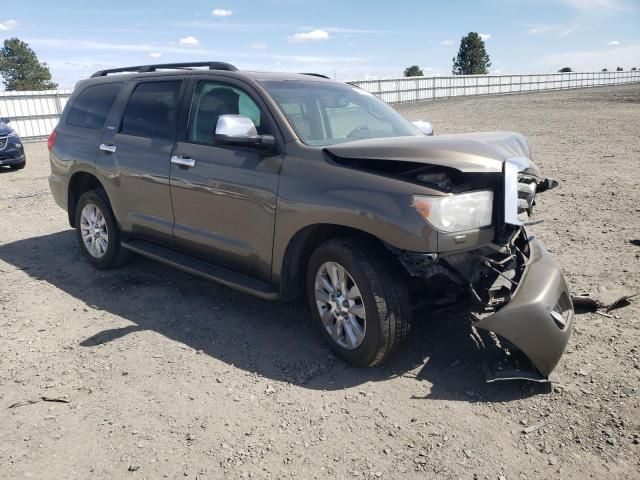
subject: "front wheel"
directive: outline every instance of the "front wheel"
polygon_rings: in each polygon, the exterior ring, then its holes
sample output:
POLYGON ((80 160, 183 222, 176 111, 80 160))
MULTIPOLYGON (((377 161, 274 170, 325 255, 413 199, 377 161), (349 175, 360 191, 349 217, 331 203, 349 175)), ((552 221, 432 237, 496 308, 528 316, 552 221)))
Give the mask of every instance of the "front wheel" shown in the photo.
POLYGON ((80 247, 86 257, 95 268, 102 270, 121 266, 129 259, 130 253, 121 247, 119 229, 105 195, 101 190, 93 190, 85 193, 81 196, 77 204, 75 214, 76 233, 80 247))
POLYGON ((384 362, 408 333, 411 319, 411 310, 406 287, 391 264, 385 261, 386 257, 365 242, 346 239, 335 239, 324 243, 317 248, 310 258, 307 271, 307 295, 314 320, 333 351, 351 365, 359 367, 375 366, 384 362))

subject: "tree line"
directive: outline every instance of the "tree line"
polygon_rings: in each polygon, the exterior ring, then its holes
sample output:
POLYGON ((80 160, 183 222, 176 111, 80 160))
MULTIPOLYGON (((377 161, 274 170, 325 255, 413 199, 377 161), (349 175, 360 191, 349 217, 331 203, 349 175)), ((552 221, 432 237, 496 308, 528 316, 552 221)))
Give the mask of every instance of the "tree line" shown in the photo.
MULTIPOLYGON (((457 75, 484 75, 489 73, 489 68, 491 64, 490 58, 486 50, 485 42, 477 32, 470 32, 461 38, 460 45, 457 56, 452 59, 453 63, 452 74, 457 75)), ((404 69, 404 77, 424 76, 423 70, 417 65, 413 65, 404 69)), ((563 67, 557 72, 564 73, 573 71, 572 67, 563 67)), ((621 67, 617 67, 616 71, 620 72, 625 70, 621 67)), ((632 67, 630 71, 636 71, 637 67, 632 67)), ((603 68, 601 72, 608 72, 607 68, 603 68)))

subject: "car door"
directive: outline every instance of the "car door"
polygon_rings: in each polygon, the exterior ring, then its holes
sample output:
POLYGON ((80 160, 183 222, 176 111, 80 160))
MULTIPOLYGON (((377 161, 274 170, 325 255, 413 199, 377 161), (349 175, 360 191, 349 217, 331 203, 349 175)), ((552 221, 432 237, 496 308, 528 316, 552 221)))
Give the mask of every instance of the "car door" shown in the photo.
POLYGON ((218 116, 225 114, 239 114, 252 118, 259 134, 273 134, 280 143, 274 121, 257 93, 241 81, 213 78, 193 79, 190 90, 190 108, 188 114, 188 127, 174 147, 171 168, 171 193, 174 216, 173 234, 177 247, 199 257, 223 266, 267 280, 271 280, 271 263, 278 183, 282 157, 276 148, 267 152, 251 147, 242 147, 216 144, 214 136, 218 116))
POLYGON ((172 77, 167 79, 147 80, 130 83, 126 102, 120 110, 122 116, 114 115, 107 124, 98 156, 97 165, 99 176, 104 178, 115 215, 123 231, 162 244, 173 245, 173 214, 169 184, 171 150, 174 145, 183 79, 172 77))

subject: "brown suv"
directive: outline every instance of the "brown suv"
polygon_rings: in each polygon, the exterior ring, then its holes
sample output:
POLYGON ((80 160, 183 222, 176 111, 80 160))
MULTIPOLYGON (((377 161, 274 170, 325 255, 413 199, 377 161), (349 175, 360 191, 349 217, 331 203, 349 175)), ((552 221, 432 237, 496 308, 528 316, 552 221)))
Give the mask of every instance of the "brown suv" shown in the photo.
POLYGON ((504 132, 432 136, 428 122, 411 123, 386 104, 364 90, 317 75, 239 71, 229 63, 208 63, 151 65, 101 71, 78 84, 49 142, 51 167, 50 186, 57 203, 66 210, 85 256, 99 270, 122 265, 133 252, 263 298, 288 300, 306 294, 314 319, 334 351, 354 366, 374 366, 384 361, 409 332, 414 312, 456 305, 470 313, 477 328, 493 331, 502 338, 506 356, 492 365, 494 376, 505 370, 503 361, 524 353, 534 367, 526 376, 545 380, 559 361, 572 329, 573 309, 565 282, 554 260, 526 230, 521 217, 531 213, 536 194, 556 184, 543 177, 532 162, 528 143, 522 135, 504 132))

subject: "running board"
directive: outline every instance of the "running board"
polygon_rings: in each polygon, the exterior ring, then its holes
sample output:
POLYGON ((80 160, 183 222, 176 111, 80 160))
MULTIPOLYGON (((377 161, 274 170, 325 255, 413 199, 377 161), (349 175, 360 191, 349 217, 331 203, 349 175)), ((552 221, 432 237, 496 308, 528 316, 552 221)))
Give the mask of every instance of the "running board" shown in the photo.
POLYGON ((279 292, 272 286, 266 282, 254 278, 231 270, 149 242, 141 240, 130 240, 121 242, 122 247, 137 254, 165 264, 199 277, 222 284, 231 288, 265 299, 274 300, 279 298, 279 292))

